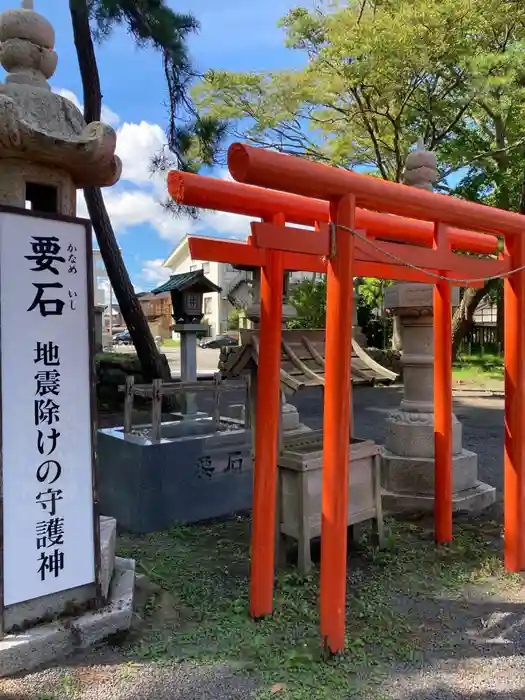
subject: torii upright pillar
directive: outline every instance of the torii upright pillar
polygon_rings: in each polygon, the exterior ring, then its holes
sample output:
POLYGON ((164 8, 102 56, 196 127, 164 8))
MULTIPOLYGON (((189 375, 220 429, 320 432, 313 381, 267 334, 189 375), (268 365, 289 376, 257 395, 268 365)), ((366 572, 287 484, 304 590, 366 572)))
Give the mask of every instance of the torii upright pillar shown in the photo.
MULTIPOLYGON (((283 254, 279 251, 268 251, 266 264, 261 268, 261 285, 260 352, 258 372, 255 430, 255 450, 251 572, 250 583, 250 614, 256 618, 271 614, 273 607, 276 502, 277 486, 277 467, 281 402, 280 391, 281 337, 283 278, 283 254)), ((285 225, 284 215, 279 214, 272 217, 272 223, 285 225)))
POLYGON ((332 237, 332 254, 328 261, 327 270, 326 366, 325 375, 321 548, 321 633, 324 645, 332 653, 342 652, 344 648, 346 596, 349 446, 349 428, 351 420, 351 381, 352 325, 349 321, 352 317, 353 295, 353 270, 354 238, 350 232, 355 226, 355 197, 348 195, 332 202, 330 211, 333 228, 332 237))

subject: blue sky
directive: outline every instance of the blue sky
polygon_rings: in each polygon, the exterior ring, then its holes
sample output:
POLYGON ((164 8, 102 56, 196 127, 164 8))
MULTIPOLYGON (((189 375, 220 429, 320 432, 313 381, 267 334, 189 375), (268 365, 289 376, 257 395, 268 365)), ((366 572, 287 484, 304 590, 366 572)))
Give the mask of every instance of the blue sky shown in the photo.
MULTIPOLYGON (((118 140, 117 150, 123 161, 123 178, 119 184, 105 192, 106 203, 130 274, 137 289, 146 290, 156 285, 166 273, 159 266, 183 235, 189 231, 204 234, 241 235, 248 230, 246 221, 239 217, 220 215, 204 217, 197 225, 171 218, 158 206, 162 185, 151 180, 148 173, 149 158, 162 144, 165 121, 165 91, 160 57, 151 50, 138 50, 124 31, 119 31, 97 48, 97 52, 105 109, 103 118, 117 128, 118 140)), ((285 48, 283 31, 277 27, 277 21, 299 2, 292 0, 266 0, 261 4, 247 0, 183 0, 169 3, 180 12, 191 11, 201 24, 201 32, 190 41, 191 54, 198 69, 267 70, 300 66, 302 55, 285 48)), ((73 100, 82 101, 82 92, 66 0, 35 0, 35 9, 49 19, 56 31, 56 49, 59 59, 56 75, 50 81, 53 88, 73 100)), ((0 0, 0 10, 17 7, 17 0, 0 0)), ((79 201, 79 215, 85 215, 85 206, 79 201)))

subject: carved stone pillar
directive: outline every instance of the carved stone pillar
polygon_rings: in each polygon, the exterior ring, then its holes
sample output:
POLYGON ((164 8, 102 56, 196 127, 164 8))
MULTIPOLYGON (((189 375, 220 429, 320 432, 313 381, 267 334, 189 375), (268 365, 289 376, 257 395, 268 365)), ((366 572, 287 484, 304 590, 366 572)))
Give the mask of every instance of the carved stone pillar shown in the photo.
MULTIPOLYGON (((404 397, 399 408, 386 420, 388 429, 382 464, 382 482, 385 489, 384 506, 393 510, 434 510, 434 465, 433 326, 433 285, 427 284, 397 283, 386 290, 384 306, 391 309, 398 323, 401 337, 404 386, 404 397)), ((496 493, 493 487, 478 481, 477 476, 478 456, 462 448, 462 425, 453 413, 452 420, 452 436, 453 466, 452 485, 454 510, 478 510, 494 502, 496 493)), ((404 177, 405 184, 430 191, 438 178, 436 154, 425 150, 421 139, 416 148, 407 156, 404 177)), ((452 307, 459 304, 459 291, 456 286, 452 291, 452 307)))
MULTIPOLYGON (((385 305, 399 318, 403 349, 402 359, 404 383, 404 395, 399 408, 387 418, 387 436, 383 452, 382 477, 385 507, 394 510, 432 510, 434 505, 434 417, 433 394, 433 285, 404 283, 394 285, 386 290, 385 305)), ((452 420, 453 442, 453 472, 452 481, 454 510, 477 510, 491 504, 495 498, 495 489, 477 480, 478 458, 476 454, 464 449, 462 445, 462 425, 454 414, 452 420)), ((459 303, 457 287, 453 291, 453 306, 459 303)))

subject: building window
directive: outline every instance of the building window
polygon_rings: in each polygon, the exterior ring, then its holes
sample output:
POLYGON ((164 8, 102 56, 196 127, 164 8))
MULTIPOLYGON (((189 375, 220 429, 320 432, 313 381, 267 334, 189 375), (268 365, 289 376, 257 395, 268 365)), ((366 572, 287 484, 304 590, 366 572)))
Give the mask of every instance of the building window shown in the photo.
POLYGON ((210 263, 208 262, 204 262, 202 265, 203 272, 206 274, 210 272, 210 263))
POLYGON ((190 265, 189 270, 190 272, 194 272, 194 271, 198 270, 199 266, 196 264, 192 264, 194 265, 190 265))
POLYGON ((204 298, 204 314, 209 316, 212 312, 212 298, 210 297, 206 297, 208 298, 204 298))

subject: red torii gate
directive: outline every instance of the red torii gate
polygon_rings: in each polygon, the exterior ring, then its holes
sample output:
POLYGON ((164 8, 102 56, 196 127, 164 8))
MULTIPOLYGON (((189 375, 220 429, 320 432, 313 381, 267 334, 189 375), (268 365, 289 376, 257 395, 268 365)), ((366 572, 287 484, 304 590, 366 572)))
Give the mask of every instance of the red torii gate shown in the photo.
MULTIPOLYGON (((332 653, 343 649, 346 570, 346 523, 350 405, 350 366, 351 324, 339 320, 351 318, 353 295, 352 276, 365 275, 435 283, 432 273, 483 278, 510 272, 510 257, 495 261, 457 256, 450 249, 493 254, 498 250, 496 237, 449 227, 467 225, 498 234, 518 232, 520 216, 394 184, 236 144, 230 150, 229 164, 233 176, 253 184, 274 185, 280 189, 331 200, 329 208, 326 203, 264 189, 178 173, 169 173, 169 191, 177 200, 187 204, 263 218, 267 223, 252 225, 254 239, 250 245, 190 237, 190 252, 195 259, 215 260, 262 268, 259 386, 257 402, 250 612, 255 618, 272 612, 273 602, 275 501, 278 430, 282 273, 285 268, 328 272, 325 390, 322 555, 321 568, 321 634, 332 653), (381 242, 381 252, 366 249, 368 244, 344 230, 367 226, 367 233, 384 240, 407 240, 424 244, 420 247, 381 242), (422 221, 357 209, 356 203, 397 214, 408 213, 422 221), (283 226, 286 220, 318 227, 316 232, 283 226), (417 271, 391 261, 389 254, 415 265, 417 271), (329 219, 339 225, 331 231, 321 223, 329 219), (341 185, 338 176, 350 175, 352 180, 341 185), (426 223, 425 218, 439 219, 440 224, 426 223), (452 213, 447 209, 451 201, 456 205, 452 213)), ((440 280, 435 285, 435 336, 436 540, 443 543, 452 539, 451 438, 452 395, 450 338, 451 332, 450 283, 440 280)), ((506 565, 513 571, 524 567, 522 535, 517 531, 522 519, 520 501, 515 495, 506 515, 506 565)), ((506 431, 506 483, 521 484, 522 460, 515 431, 506 431)), ((506 334, 506 342, 516 345, 516 328, 506 334)), ((515 358, 509 363, 516 379, 521 369, 515 358)), ((520 426, 513 403, 514 426, 520 426)))

